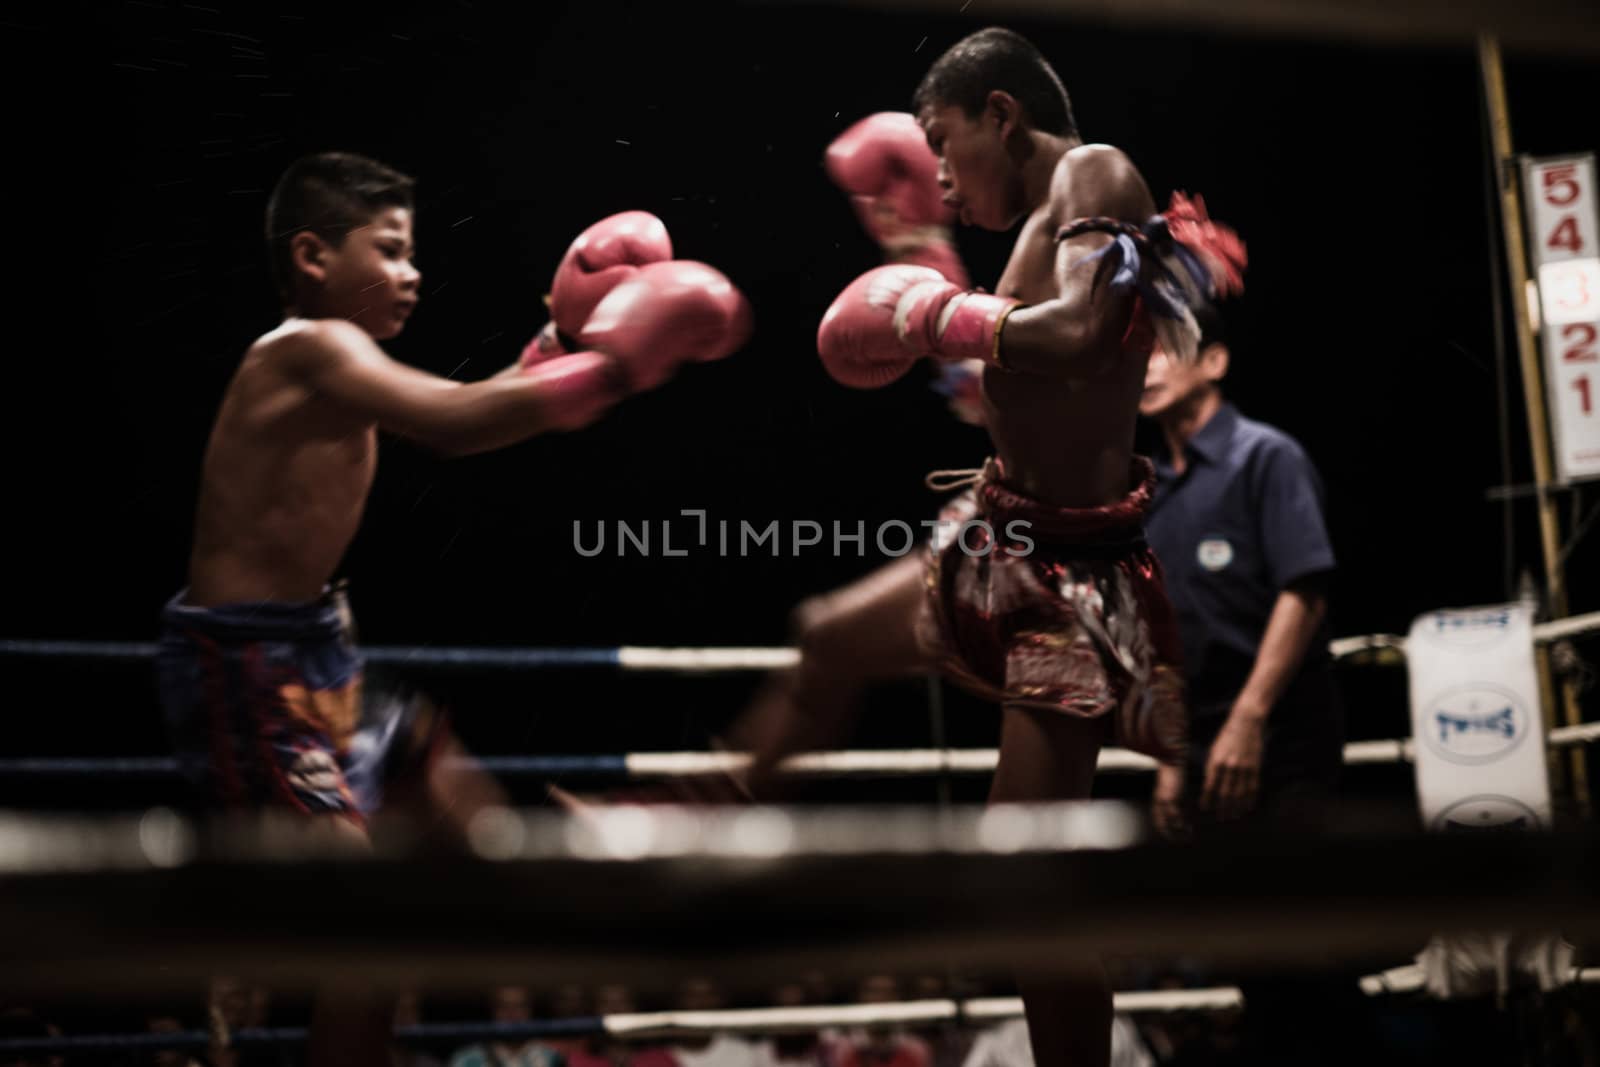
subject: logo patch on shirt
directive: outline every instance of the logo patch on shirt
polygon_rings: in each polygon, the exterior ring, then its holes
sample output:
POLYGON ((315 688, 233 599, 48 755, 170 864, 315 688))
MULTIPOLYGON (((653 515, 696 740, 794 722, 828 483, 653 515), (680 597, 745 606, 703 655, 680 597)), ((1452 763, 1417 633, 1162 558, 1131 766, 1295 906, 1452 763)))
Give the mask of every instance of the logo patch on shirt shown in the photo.
POLYGON ((1216 572, 1225 568, 1232 562, 1234 554, 1231 544, 1226 540, 1217 538, 1202 540, 1199 544, 1197 554, 1198 562, 1209 571, 1216 572))

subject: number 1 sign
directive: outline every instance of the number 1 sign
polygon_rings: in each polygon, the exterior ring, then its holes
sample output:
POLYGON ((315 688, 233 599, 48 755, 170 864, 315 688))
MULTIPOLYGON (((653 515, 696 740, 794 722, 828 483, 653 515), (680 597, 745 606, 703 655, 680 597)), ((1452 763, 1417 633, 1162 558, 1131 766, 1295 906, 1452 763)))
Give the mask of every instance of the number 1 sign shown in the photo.
POLYGON ((1560 482, 1600 477, 1600 224, 1596 212, 1594 155, 1523 159, 1522 174, 1529 229, 1529 243, 1539 288, 1544 363, 1557 475, 1560 482))

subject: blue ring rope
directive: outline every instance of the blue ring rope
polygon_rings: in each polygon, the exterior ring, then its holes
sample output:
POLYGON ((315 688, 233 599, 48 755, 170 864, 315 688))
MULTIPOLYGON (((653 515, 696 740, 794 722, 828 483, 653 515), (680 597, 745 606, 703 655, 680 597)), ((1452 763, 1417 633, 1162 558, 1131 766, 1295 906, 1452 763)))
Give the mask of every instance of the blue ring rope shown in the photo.
MULTIPOLYGON (((59 777, 96 776, 123 778, 157 778, 178 776, 182 769, 179 759, 171 757, 26 757, 22 758, 0 758, 0 776, 59 777)), ((489 773, 510 776, 571 776, 605 778, 632 776, 627 764, 628 754, 582 754, 578 755, 522 755, 474 757, 471 762, 489 773)))
MULTIPOLYGON (((613 667, 621 664, 621 647, 527 648, 396 646, 369 646, 361 648, 364 659, 374 664, 474 668, 531 669, 550 667, 613 667)), ((9 640, 0 640, 0 656, 64 659, 140 660, 154 658, 159 647, 153 642, 50 640, 9 640)))

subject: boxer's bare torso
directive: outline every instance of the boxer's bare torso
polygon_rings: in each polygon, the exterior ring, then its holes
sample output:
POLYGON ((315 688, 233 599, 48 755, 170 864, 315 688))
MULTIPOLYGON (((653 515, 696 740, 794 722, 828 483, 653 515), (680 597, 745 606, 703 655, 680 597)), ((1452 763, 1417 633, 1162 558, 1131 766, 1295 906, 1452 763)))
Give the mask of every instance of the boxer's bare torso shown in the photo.
MULTIPOLYGON (((1136 416, 1148 358, 1148 347, 1123 345, 1121 339, 1133 309, 1131 300, 1102 292, 1091 306, 1114 320, 1104 360, 1093 361, 1098 372, 1079 375, 1064 366, 1062 376, 1016 373, 990 366, 983 377, 987 422, 1009 484, 1042 501, 1069 507, 1095 506, 1119 500, 1127 494, 1136 416)), ((1156 211, 1148 190, 1132 166, 1079 166, 1088 153, 1121 153, 1105 146, 1081 146, 1065 153, 1057 165, 1049 198, 1026 217, 996 292, 1034 306, 1067 295, 1064 287, 1088 285, 1094 268, 1071 266, 1107 243, 1105 236, 1093 233, 1059 245, 1055 237, 1060 227, 1082 216, 1107 216, 1141 224, 1156 211)))
POLYGON ((203 460, 187 601, 198 606, 264 601, 303 601, 315 599, 331 578, 360 523, 377 462, 377 423, 317 392, 288 371, 307 344, 307 320, 292 319, 252 344, 224 395, 203 460))

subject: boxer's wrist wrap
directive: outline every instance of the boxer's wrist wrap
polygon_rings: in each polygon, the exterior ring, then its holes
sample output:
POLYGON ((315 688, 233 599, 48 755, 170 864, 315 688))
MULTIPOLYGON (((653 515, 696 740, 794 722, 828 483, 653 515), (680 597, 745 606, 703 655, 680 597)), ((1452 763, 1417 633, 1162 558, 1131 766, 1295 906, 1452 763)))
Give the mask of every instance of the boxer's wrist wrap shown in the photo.
POLYGON ((988 365, 1006 369, 1001 357, 1001 334, 1005 321, 1014 310, 1022 305, 1015 299, 978 292, 967 292, 956 297, 944 311, 940 325, 937 352, 941 359, 956 361, 967 359, 977 359, 988 365))

